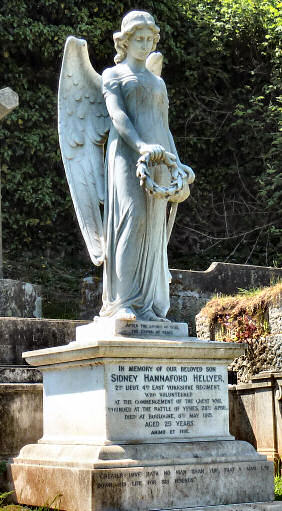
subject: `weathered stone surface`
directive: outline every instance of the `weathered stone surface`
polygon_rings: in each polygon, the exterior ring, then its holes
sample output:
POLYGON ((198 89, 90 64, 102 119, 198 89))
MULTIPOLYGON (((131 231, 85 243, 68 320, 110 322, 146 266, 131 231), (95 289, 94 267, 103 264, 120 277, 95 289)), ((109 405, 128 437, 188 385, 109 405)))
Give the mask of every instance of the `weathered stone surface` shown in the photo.
POLYGON ((246 383, 252 380, 252 378, 262 372, 269 371, 275 372, 282 369, 282 334, 272 334, 253 341, 248 347, 245 354, 232 362, 229 369, 237 373, 238 381, 240 383, 246 383))
POLYGON ((282 369, 282 333, 278 334, 272 334, 268 336, 267 336, 266 340, 267 344, 267 352, 268 366, 263 369, 266 370, 277 370, 281 371, 282 369))
POLYGON ((281 297, 279 306, 275 307, 270 306, 268 310, 268 318, 270 330, 271 334, 282 334, 282 297, 281 297))
POLYGON ((256 418, 255 413, 255 393, 251 387, 251 384, 242 384, 238 385, 229 385, 229 395, 230 433, 237 439, 243 440, 252 444, 257 449, 257 444, 255 432, 255 422, 256 418))
MULTIPOLYGON (((193 508, 193 511, 282 511, 282 503, 276 502, 266 502, 253 504, 248 503, 240 504, 226 505, 202 507, 193 508)), ((187 508, 175 508, 174 511, 191 511, 191 507, 187 508)), ((158 510, 161 511, 172 511, 167 509, 165 510, 158 510)), ((151 511, 158 511, 156 510, 148 510, 151 511)))
MULTIPOLYGON (((197 291, 193 291, 183 288, 179 282, 176 284, 173 280, 171 285, 170 302, 170 309, 167 317, 173 321, 179 322, 183 321, 187 322, 189 327, 189 335, 196 336, 195 316, 198 314, 201 309, 210 299, 212 295, 211 293, 202 293, 197 291)), ((199 338, 204 339, 206 338, 198 335, 199 338)))
POLYGON ((230 294, 236 294, 240 289, 247 289, 267 286, 272 285, 274 281, 282 277, 282 269, 268 267, 240 264, 236 264, 217 262, 213 262, 206 271, 178 270, 171 270, 173 282, 183 288, 200 292, 230 294))
POLYGON ((75 339, 75 328, 80 325, 86 324, 88 322, 79 321, 59 320, 20 318, 0 318, 0 363, 2 366, 7 365, 23 365, 24 363, 22 356, 22 352, 26 350, 32 350, 56 346, 66 344, 75 339))
MULTIPOLYGON (((193 438, 203 439, 207 437, 215 439, 229 438, 228 425, 227 380, 226 364, 244 348, 240 345, 193 340, 143 340, 131 338, 115 338, 111 340, 96 340, 83 344, 77 341, 64 346, 23 354, 30 365, 40 367, 43 372, 45 394, 44 403, 44 433, 43 442, 91 444, 109 442, 150 442, 182 440, 193 438), (134 407, 140 407, 139 412, 134 407)), ((86 327, 78 327, 82 330, 86 327)))
POLYGON ((14 366, 10 365, 2 366, 0 364, 0 384, 3 383, 42 383, 42 375, 40 371, 34 368, 31 368, 27 366, 14 366))
POLYGON ((41 286, 10 279, 0 279, 0 316, 7 317, 41 318, 42 314, 41 286))
POLYGON ((123 465, 119 461, 115 461, 116 468, 107 468, 106 462, 102 463, 103 468, 88 469, 87 464, 78 468, 76 464, 57 462, 54 458, 47 463, 41 459, 36 462, 34 454, 30 451, 33 461, 19 457, 11 467, 11 471, 18 501, 33 505, 50 500, 48 493, 52 491, 56 494, 62 494, 60 509, 71 511, 140 511, 161 509, 167 506, 171 509, 193 509, 204 506, 213 506, 232 503, 258 501, 271 501, 273 489, 273 477, 271 463, 255 459, 248 459, 248 454, 242 453, 237 457, 226 456, 226 462, 220 454, 211 456, 211 451, 219 450, 220 446, 210 445, 205 443, 207 457, 202 461, 200 452, 196 459, 189 457, 176 464, 167 462, 165 455, 165 446, 158 455, 158 463, 156 458, 145 465, 142 460, 139 467, 129 466, 125 459, 123 465))
POLYGON ((71 343, 66 346, 62 346, 23 353, 23 356, 30 365, 38 367, 41 371, 44 366, 51 364, 59 364, 67 362, 71 363, 79 360, 88 363, 90 358, 100 363, 101 359, 107 357, 113 359, 121 358, 134 360, 136 358, 147 359, 167 360, 176 359, 175 351, 177 348, 178 359, 197 360, 220 360, 224 363, 231 360, 243 352, 245 345, 233 343, 213 342, 207 342, 192 338, 187 338, 186 340, 154 339, 148 342, 148 340, 131 338, 116 338, 112 339, 94 339, 92 343, 85 342, 83 344, 76 341, 71 343))
POLYGON ((277 462, 277 460, 282 458, 282 420, 281 411, 282 389, 282 372, 263 372, 253 378, 251 383, 235 385, 229 387, 230 406, 230 432, 238 439, 248 441, 261 453, 267 455, 268 459, 277 462))
MULTIPOLYGON (((25 445, 31 441, 30 436, 30 432, 28 428, 22 429, 18 432, 19 426, 27 421, 18 414, 19 409, 24 415, 26 409, 31 416, 32 428, 32 432, 37 432, 37 438, 34 437, 33 442, 42 436, 43 425, 42 422, 43 416, 41 412, 42 400, 38 395, 34 400, 34 389, 42 389, 42 387, 32 385, 18 386, 14 385, 12 386, 0 386, 1 400, 5 410, 5 416, 13 417, 12 424, 16 418, 16 426, 12 428, 9 434, 9 448, 7 451, 7 425, 6 421, 0 423, 0 458, 6 458, 10 455, 15 454, 25 445), (20 396, 24 388, 25 406, 18 407, 14 407, 14 402, 7 390, 13 388, 14 395, 20 396), (8 409, 11 403, 12 410, 8 409), (37 412, 40 407, 40 413, 37 412), (18 433, 20 434, 20 443, 18 433)), ((238 440, 245 440, 257 448, 256 431, 258 420, 262 420, 262 427, 264 427, 264 423, 261 417, 256 417, 256 393, 259 393, 259 399, 268 399, 269 395, 269 386, 259 385, 250 383, 233 386, 229 386, 230 420, 230 433, 238 440), (263 396, 265 387, 266 393, 263 396)), ((274 397, 276 412, 275 414, 270 413, 268 416, 276 418, 276 426, 273 422, 273 428, 265 430, 265 438, 268 445, 270 441, 276 442, 272 435, 276 435, 277 452, 282 458, 282 419, 280 411, 280 401, 274 397)), ((8 489, 6 482, 1 480, 2 488, 8 489)), ((278 386, 274 385, 273 389, 275 397, 278 390, 278 386)), ((139 457, 132 451, 129 455, 133 458, 139 457)), ((114 457, 113 454, 106 455, 104 450, 103 457, 114 457)), ((42 394, 42 390, 36 390, 36 394, 42 394)), ((33 372, 33 368, 25 368, 25 371, 29 369, 33 372)), ((53 454, 55 459, 58 453, 54 452, 53 454)), ((271 382, 271 374, 267 374, 271 382)), ((61 452, 62 447, 61 445, 58 452, 61 452)), ((40 454, 41 458, 44 457, 42 452, 40 454)), ((93 456, 90 452, 89 459, 93 456)), ((268 403, 265 408, 268 409, 268 403)))
MULTIPOLYGON (((256 447, 256 442, 254 430, 255 420, 255 415, 254 392, 250 391, 242 391, 241 386, 236 387, 234 386, 229 389, 230 403, 230 420, 231 434, 235 436, 237 440, 244 440, 249 442, 256 447)), ((15 395, 19 397, 24 388, 25 404, 25 409, 30 411, 31 409, 37 410, 39 397, 34 400, 34 389, 40 388, 32 385, 18 385, 18 391, 15 383, 12 387, 6 386, 2 386, 2 400, 5 411, 5 415, 13 416, 13 412, 9 408, 11 403, 13 408, 13 400, 6 398, 12 395, 7 392, 12 388, 15 395)), ((21 432, 21 444, 19 444, 17 433, 14 436, 11 430, 9 434, 9 442, 10 454, 16 453, 21 448, 25 445, 30 442, 30 434, 28 430, 26 438, 22 429, 21 432)), ((43 414, 31 411, 33 430, 42 432, 43 424, 43 414)), ((42 378, 41 373, 36 369, 29 367, 21 367, 19 368, 3 368, 4 374, 6 369, 8 371, 15 369, 15 371, 20 370, 19 383, 24 381, 21 371, 34 373, 42 378)), ((2 430, 0 444, 0 456, 5 457, 3 453, 7 455, 5 430, 2 430)), ((9 373, 6 381, 1 373, 1 378, 4 383, 12 381, 16 383, 16 378, 13 372, 11 377, 9 373)), ((281 440, 282 438, 281 423, 278 427, 278 438, 281 430, 281 440)), ((30 375, 24 377, 31 383, 30 375)), ((19 414, 18 423, 23 422, 19 414)), ((37 394, 43 391, 36 390, 37 394)), ((41 411, 41 398, 39 407, 41 411)), ((279 451, 282 453, 282 445, 279 451)), ((21 407, 22 412, 24 413, 23 407, 21 407)), ((17 432, 17 427, 13 429, 17 432)), ((36 437, 33 441, 37 441, 36 437)))
POLYGON ((270 285, 276 279, 281 278, 282 274, 282 269, 273 268, 249 265, 243 265, 215 262, 210 265, 207 271, 175 270, 171 270, 172 277, 171 290, 171 309, 169 312, 168 317, 178 321, 188 321, 190 330, 190 335, 196 335, 200 338, 208 340, 214 338, 214 332, 213 325, 209 324, 208 320, 200 315, 198 315, 200 311, 215 293, 230 294, 235 294, 241 289, 248 289, 266 286, 270 285))
POLYGON ((26 443, 35 442, 42 436, 42 384, 0 384, 0 458, 6 458, 12 455, 16 455, 19 451, 26 443))
POLYGON ((237 372, 238 382, 242 383, 246 383, 251 380, 254 376, 266 371, 273 371, 273 372, 281 370, 282 366, 282 334, 277 334, 275 335, 269 335, 253 341, 246 351, 246 353, 230 364, 230 369, 237 372))
POLYGON ((8 87, 7 87, 0 90, 0 120, 10 113, 13 109, 17 107, 19 103, 19 99, 18 94, 8 87))
MULTIPOLYGON (((215 262, 205 271, 180 270, 176 269, 170 270, 172 277, 172 281, 170 285, 170 298, 171 306, 168 314, 168 318, 177 322, 187 322, 189 326, 189 333, 192 337, 196 335, 195 317, 214 294, 217 292, 225 294, 234 294, 241 288, 247 289, 257 287, 270 285, 276 279, 281 278, 282 273, 281 269, 248 265, 241 265, 215 262)), ((81 310, 80 315, 81 319, 87 319, 92 320, 94 316, 98 316, 102 305, 102 278, 87 277, 83 280, 81 288, 81 310)), ((208 330, 204 330, 202 334, 197 333, 198 337, 204 339, 209 339, 208 334, 208 330)))
POLYGON ((140 365, 140 360, 134 364, 121 362, 95 366, 86 363, 83 367, 66 365, 58 371, 43 369, 44 379, 44 436, 42 441, 47 443, 56 439, 70 443, 102 443, 106 442, 121 443, 179 441, 194 439, 229 439, 229 425, 227 385, 227 372, 225 367, 209 360, 201 363, 175 365, 170 362, 160 364, 151 361, 150 365, 140 365), (87 405, 89 401, 95 403, 95 407, 89 409, 87 405))
POLYGON ((169 338, 173 339, 180 338, 186 338, 188 335, 188 325, 185 323, 165 322, 157 321, 132 321, 120 319, 95 317, 93 322, 87 325, 80 327, 76 330, 76 340, 79 342, 92 342, 94 338, 103 339, 108 337, 112 338, 116 336, 130 337, 134 337, 142 339, 163 338, 169 338))
POLYGON ((25 354, 28 362, 41 368, 44 376, 44 433, 38 444, 25 446, 10 465, 11 480, 19 502, 35 505, 41 505, 58 493, 63 494, 60 508, 70 511, 133 511, 189 507, 193 509, 202 506, 248 502, 271 501, 273 493, 273 466, 248 443, 234 441, 228 430, 227 364, 243 347, 232 343, 205 342, 189 338, 176 340, 143 339, 115 337, 111 340, 99 340, 81 343, 76 341, 68 345, 25 354))
POLYGON ((206 316, 204 314, 198 313, 195 317, 196 330, 197 334, 198 337, 204 340, 213 340, 215 339, 214 330, 214 325, 212 321, 206 316))

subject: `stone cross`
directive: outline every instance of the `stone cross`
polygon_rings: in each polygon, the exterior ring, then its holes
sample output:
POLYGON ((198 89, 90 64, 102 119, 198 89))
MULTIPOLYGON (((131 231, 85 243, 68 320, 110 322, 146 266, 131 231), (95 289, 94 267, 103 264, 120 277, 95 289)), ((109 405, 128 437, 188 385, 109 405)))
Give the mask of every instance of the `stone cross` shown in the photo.
POLYGON ((4 118, 7 115, 15 108, 19 105, 19 99, 18 94, 8 87, 7 87, 0 90, 0 120, 4 118))

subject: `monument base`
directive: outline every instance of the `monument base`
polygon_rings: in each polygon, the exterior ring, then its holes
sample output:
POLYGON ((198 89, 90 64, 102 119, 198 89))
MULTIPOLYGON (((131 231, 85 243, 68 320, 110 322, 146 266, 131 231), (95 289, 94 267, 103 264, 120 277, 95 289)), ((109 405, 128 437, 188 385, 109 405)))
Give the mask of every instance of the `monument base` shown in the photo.
POLYGON ((57 495, 62 494, 59 509, 71 511, 154 511, 194 509, 203 511, 210 505, 212 510, 220 509, 233 510, 232 505, 238 504, 240 511, 250 509, 257 511, 277 509, 276 504, 270 504, 273 497, 273 464, 246 442, 235 441, 229 433, 227 367, 231 360, 242 353, 242 345, 227 343, 202 341, 180 336, 173 339, 144 339, 117 336, 103 339, 92 332, 93 325, 78 327, 77 341, 64 346, 24 354, 29 364, 39 367, 43 373, 44 397, 44 434, 38 444, 25 446, 10 465, 10 472, 18 502, 30 505, 43 506, 57 495))
MULTIPOLYGON (((70 511, 128 511, 174 509, 203 509, 203 506, 219 506, 240 503, 271 501, 273 494, 273 473, 271 463, 267 462, 265 457, 258 454, 251 445, 242 441, 221 441, 136 445, 87 446, 83 445, 55 445, 45 444, 29 445, 23 448, 19 456, 11 466, 11 470, 18 501, 30 505, 45 504, 61 493, 61 509, 70 511)), ((259 507, 251 509, 265 509, 259 507)))

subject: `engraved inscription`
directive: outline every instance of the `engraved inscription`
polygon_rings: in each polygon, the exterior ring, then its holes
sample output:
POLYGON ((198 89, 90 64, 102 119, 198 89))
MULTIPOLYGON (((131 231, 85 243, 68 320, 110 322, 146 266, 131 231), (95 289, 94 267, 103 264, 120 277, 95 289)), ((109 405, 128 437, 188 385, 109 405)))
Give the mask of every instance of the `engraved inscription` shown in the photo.
POLYGON ((187 324, 181 323, 171 323, 149 322, 135 322, 123 320, 118 320, 115 325, 115 333, 116 335, 150 337, 150 338, 155 337, 184 337, 188 335, 188 329, 187 324))
POLYGON ((108 392, 107 413, 110 420, 110 430, 115 438, 122 440, 125 430, 129 438, 147 439, 176 437, 181 438, 228 435, 228 400, 226 371, 223 366, 185 365, 129 365, 114 365, 108 366, 106 374, 108 392))
POLYGON ((151 467, 120 469, 95 470, 94 479, 95 498, 99 501, 100 495, 105 506, 108 502, 112 504, 113 499, 116 495, 124 497, 126 504, 125 509, 136 509, 136 490, 138 490, 138 499, 149 499, 148 508, 159 508, 161 502, 164 507, 170 497, 171 507, 195 505, 198 500, 200 487, 202 491, 202 501, 205 495, 214 495, 214 504, 217 503, 218 488, 224 484, 228 489, 228 495, 232 494, 230 498, 235 500, 240 498, 241 485, 234 485, 234 479, 242 481, 248 479, 248 489, 251 495, 255 490, 257 483, 250 474, 271 470, 271 466, 264 462, 252 464, 245 462, 231 464, 226 463, 211 464, 157 466, 151 467))

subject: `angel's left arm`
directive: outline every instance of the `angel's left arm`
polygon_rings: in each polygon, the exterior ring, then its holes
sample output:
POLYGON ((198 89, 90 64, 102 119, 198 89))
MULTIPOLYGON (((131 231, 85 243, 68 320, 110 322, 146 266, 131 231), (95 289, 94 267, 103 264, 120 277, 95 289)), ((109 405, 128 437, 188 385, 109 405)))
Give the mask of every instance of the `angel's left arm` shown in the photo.
POLYGON ((169 133, 170 149, 172 153, 176 156, 176 161, 177 165, 181 167, 181 165, 182 165, 177 151, 173 137, 171 132, 169 128, 169 133))

